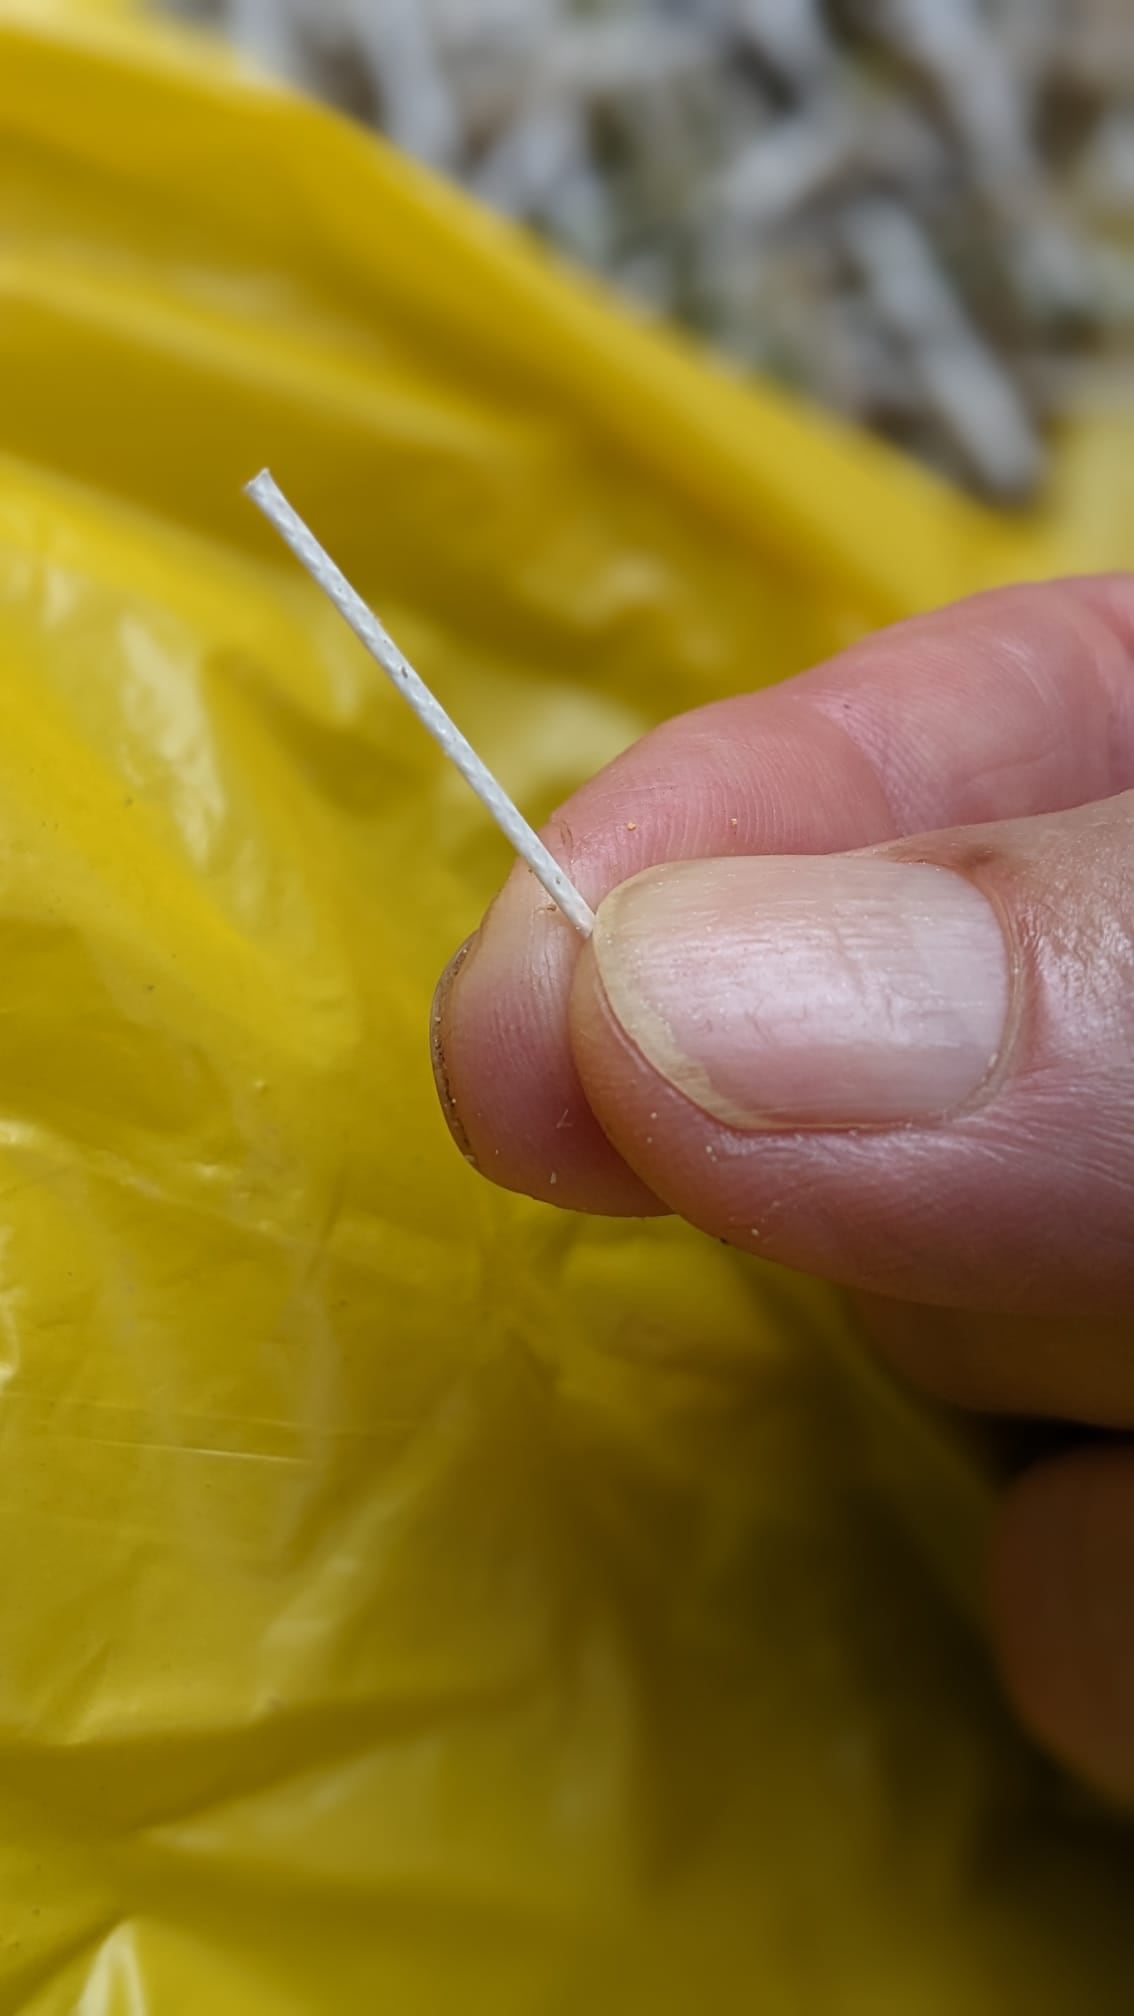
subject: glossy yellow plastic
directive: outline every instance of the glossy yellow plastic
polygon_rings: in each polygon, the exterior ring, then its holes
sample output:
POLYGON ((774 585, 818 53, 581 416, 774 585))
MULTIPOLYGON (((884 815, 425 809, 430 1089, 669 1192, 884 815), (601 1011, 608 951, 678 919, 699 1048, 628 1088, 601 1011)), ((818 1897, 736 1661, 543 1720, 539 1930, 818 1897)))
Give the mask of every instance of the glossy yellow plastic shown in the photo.
POLYGON ((1067 452, 1064 505, 1008 530, 872 445, 708 370, 365 137, 123 5, 0 4, 0 949, 0 2009, 39 2016, 1089 2016, 1130 2008, 1134 1851, 1031 1757, 998 1705, 976 1622, 982 1482, 955 1441, 889 1390, 859 1350, 835 1299, 668 1226, 584 1224, 497 1195, 463 1167, 438 1120, 424 1041, 432 980, 506 865, 482 812, 239 495, 261 463, 274 470, 532 816, 664 712, 793 670, 866 626, 1011 572, 1130 558, 1129 467, 1104 429, 1067 452))

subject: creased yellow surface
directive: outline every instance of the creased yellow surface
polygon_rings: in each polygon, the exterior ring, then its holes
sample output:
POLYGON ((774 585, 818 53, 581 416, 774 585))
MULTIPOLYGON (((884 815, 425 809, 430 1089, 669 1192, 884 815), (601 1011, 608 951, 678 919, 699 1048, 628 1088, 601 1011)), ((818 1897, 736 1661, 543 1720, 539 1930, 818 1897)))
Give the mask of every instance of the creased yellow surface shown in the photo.
POLYGON ((979 1639, 976 1568, 984 1489, 958 1448, 871 1371, 834 1299, 668 1226, 586 1225, 494 1195, 453 1154, 436 1113, 423 1037, 432 980, 505 866, 480 811, 240 498, 240 484, 266 460, 533 816, 663 713, 789 672, 871 624, 1010 573, 1130 558, 1129 465, 1111 428, 1068 444, 1058 503, 1007 530, 868 443, 708 371, 371 142, 125 6, 0 4, 0 1395, 0 2009, 26 2016, 685 2016, 1115 2016, 1129 2009, 1131 1840, 1075 1802, 1027 1753, 997 1703, 979 1639))

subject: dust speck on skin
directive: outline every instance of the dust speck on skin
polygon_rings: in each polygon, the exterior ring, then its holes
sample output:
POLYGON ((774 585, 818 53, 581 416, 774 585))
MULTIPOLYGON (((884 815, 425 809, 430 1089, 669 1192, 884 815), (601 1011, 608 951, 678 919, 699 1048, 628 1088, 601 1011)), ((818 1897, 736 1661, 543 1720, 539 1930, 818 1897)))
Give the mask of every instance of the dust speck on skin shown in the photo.
POLYGON ((573 1124, 570 1114, 570 1108, 566 1108, 556 1124, 556 1130, 561 1131, 565 1129, 570 1128, 573 1124))
POLYGON ((556 1186, 558 1182, 558 1176, 556 1171, 551 1171, 549 1178, 549 1182, 552 1187, 556 1186))
POLYGON ((626 830, 629 832, 635 832, 638 830, 636 821, 631 821, 627 823, 626 830))
POLYGON ((738 818, 734 816, 730 820, 730 827, 734 832, 738 830, 739 822, 738 818))
POLYGON ((707 1144, 705 1152, 708 1157, 715 1158, 715 1150, 712 1144, 707 1144))

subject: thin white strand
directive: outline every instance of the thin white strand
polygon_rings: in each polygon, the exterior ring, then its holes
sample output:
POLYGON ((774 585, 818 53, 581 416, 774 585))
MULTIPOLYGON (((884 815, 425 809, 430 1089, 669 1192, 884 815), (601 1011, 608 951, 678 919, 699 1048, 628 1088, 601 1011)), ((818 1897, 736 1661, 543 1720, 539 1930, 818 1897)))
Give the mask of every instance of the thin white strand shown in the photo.
POLYGON ((584 939, 591 935, 595 918, 588 904, 373 614, 265 469, 246 488, 246 492, 404 698, 446 756, 457 767, 518 854, 568 921, 584 939))

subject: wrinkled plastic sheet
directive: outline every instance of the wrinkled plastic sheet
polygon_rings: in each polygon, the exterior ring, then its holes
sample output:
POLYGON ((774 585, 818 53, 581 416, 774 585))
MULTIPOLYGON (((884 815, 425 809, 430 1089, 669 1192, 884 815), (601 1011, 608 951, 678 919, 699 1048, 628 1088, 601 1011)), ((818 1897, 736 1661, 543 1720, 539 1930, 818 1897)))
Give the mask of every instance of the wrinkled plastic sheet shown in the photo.
POLYGON ((1129 456, 1107 426, 1067 442, 1059 497, 1037 521, 1004 528, 866 442, 703 368, 369 140, 123 7, 0 4, 0 359, 8 392, 0 430, 0 1545, 0 2007, 28 2016, 164 2016, 753 2011, 769 2016, 1090 2016, 1129 2008, 1131 1843, 1032 1758, 999 1704, 980 1640, 977 1565, 986 1486, 963 1446, 873 1371, 835 1297, 666 1225, 586 1224, 491 1192, 453 1154, 434 1106, 424 1035, 431 982, 506 866, 484 816, 238 494, 266 459, 535 817, 663 713, 786 674, 871 625, 1004 575, 1129 557, 1129 456))

